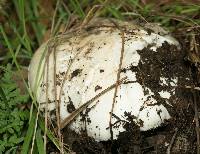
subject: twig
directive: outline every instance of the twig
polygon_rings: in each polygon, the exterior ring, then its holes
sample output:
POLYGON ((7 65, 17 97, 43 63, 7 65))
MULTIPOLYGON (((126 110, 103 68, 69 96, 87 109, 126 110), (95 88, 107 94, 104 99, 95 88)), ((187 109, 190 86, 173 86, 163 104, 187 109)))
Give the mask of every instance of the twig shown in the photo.
POLYGON ((171 152, 172 147, 174 143, 178 130, 178 128, 175 128, 175 131, 173 135, 169 145, 167 149, 167 154, 170 154, 171 152))
POLYGON ((122 39, 122 44, 120 57, 120 61, 118 69, 117 76, 116 84, 114 94, 112 105, 111 111, 110 114, 109 126, 110 128, 111 140, 113 140, 113 136, 112 125, 112 117, 114 109, 114 107, 115 103, 118 90, 120 76, 122 64, 124 55, 124 42, 125 44, 124 32, 114 21, 110 21, 113 22, 114 25, 120 30, 122 39))
MULTIPOLYGON (((108 87, 94 97, 82 105, 77 109, 70 114, 70 116, 69 116, 63 120, 63 122, 61 124, 61 129, 62 129, 71 122, 74 118, 80 114, 80 112, 81 112, 88 106, 101 96, 103 95, 112 89, 116 87, 116 83, 108 87)), ((127 77, 123 78, 119 81, 118 80, 118 84, 122 84, 123 82, 127 77)))

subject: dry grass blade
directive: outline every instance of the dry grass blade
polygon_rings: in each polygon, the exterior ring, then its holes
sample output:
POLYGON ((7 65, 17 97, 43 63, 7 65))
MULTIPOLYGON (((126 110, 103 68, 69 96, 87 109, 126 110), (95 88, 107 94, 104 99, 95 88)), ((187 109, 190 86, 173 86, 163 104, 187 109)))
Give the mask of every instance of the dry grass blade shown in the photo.
POLYGON ((96 12, 100 10, 102 7, 102 5, 94 5, 89 11, 87 15, 84 19, 80 27, 80 30, 86 25, 88 24, 90 20, 94 17, 96 12))
MULTIPOLYGON (((112 89, 116 87, 116 83, 108 87, 94 97, 85 103, 77 109, 71 113, 71 115, 64 119, 62 123, 61 124, 61 129, 62 129, 66 126, 71 122, 72 122, 73 119, 80 114, 80 112, 84 111, 83 110, 97 99, 112 89)), ((118 82, 119 85, 123 83, 123 82, 126 78, 127 77, 123 78, 120 80, 118 82)))
POLYGON ((56 4, 56 6, 53 17, 52 21, 51 30, 51 36, 53 36, 54 32, 55 23, 55 19, 57 14, 58 8, 60 4, 60 0, 58 0, 56 4))
MULTIPOLYGON (((191 27, 197 26, 197 27, 200 25, 191 19, 183 16, 173 15, 168 15, 161 13, 157 13, 152 15, 157 16, 161 16, 168 17, 174 20, 184 23, 185 25, 189 25, 191 27)), ((197 31, 199 32, 198 28, 197 31)))

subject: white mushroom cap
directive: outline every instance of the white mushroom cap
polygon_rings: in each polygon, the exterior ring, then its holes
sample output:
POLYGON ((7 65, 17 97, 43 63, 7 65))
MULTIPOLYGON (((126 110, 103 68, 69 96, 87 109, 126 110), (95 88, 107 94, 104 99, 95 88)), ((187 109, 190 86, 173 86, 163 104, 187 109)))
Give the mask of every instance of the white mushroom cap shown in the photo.
MULTIPOLYGON (((66 34, 60 38, 61 42, 57 45, 55 50, 56 56, 56 81, 57 101, 61 94, 60 115, 62 120, 69 116, 73 111, 94 97, 108 87, 116 83, 120 60, 122 44, 122 40, 121 31, 110 22, 110 21, 99 19, 96 22, 103 24, 103 26, 93 27, 89 30, 85 28, 81 33, 72 35, 70 34, 66 34), (63 90, 60 94, 61 85, 67 70, 68 72, 67 77, 63 85, 63 90)), ((132 116, 134 121, 140 128, 143 131, 149 130, 160 126, 165 120, 170 118, 169 113, 163 104, 157 104, 157 100, 153 97, 154 93, 149 88, 145 88, 137 81, 136 72, 129 70, 120 73, 120 78, 127 77, 126 82, 118 86, 116 101, 114 105, 113 113, 116 117, 112 117, 112 123, 116 123, 113 127, 113 138, 116 139, 119 133, 125 131, 124 125, 128 120, 127 113, 132 116), (145 94, 144 90, 148 91, 148 94, 145 94)), ((125 33, 124 54, 122 68, 126 68, 132 66, 137 67, 141 59, 138 50, 141 50, 150 45, 152 50, 156 52, 157 48, 162 46, 163 42, 168 42, 169 44, 178 46, 178 42, 173 38, 167 34, 162 35, 152 32, 150 34, 143 28, 135 24, 118 21, 114 21, 121 27, 125 33)), ((83 117, 79 115, 70 125, 71 129, 72 129, 79 133, 81 130, 86 128, 89 136, 94 137, 96 141, 107 140, 111 137, 109 128, 110 114, 112 106, 114 94, 114 88, 88 106, 88 110, 83 112, 86 118, 86 122, 82 121, 83 117)), ((41 104, 41 108, 45 108, 46 94, 46 72, 47 64, 43 72, 45 61, 46 50, 47 42, 38 49, 32 59, 29 69, 29 81, 30 87, 36 95, 37 101, 41 104), (37 80, 39 87, 34 91, 34 87, 37 80)), ((54 67, 55 63, 53 52, 51 52, 49 58, 48 81, 49 109, 50 111, 55 109, 54 67)), ((160 93, 161 97, 168 99, 172 96, 166 91, 161 91, 160 93)))

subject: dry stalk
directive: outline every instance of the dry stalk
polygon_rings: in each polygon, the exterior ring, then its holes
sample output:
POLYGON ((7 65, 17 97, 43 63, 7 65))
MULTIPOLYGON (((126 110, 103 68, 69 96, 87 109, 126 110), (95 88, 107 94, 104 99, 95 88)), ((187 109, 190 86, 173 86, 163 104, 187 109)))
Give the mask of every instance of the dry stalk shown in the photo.
MULTIPOLYGON (((88 108, 86 107, 88 106, 101 96, 103 95, 112 89, 116 87, 116 83, 108 87, 94 97, 82 105, 77 109, 70 114, 70 116, 69 116, 63 120, 63 122, 61 124, 61 129, 62 129, 66 126, 71 122, 72 122, 73 119, 80 114, 80 111, 81 113, 84 109, 88 108)), ((126 78, 123 78, 120 80, 118 82, 119 85, 123 83, 123 81, 128 77, 124 77, 126 78)))
POLYGON ((122 41, 122 45, 120 57, 120 61, 118 69, 117 76, 116 84, 114 94, 112 105, 112 107, 110 113, 109 128, 110 128, 111 140, 113 140, 113 136, 112 125, 112 118, 114 107, 116 100, 116 98, 118 90, 119 83, 121 71, 122 65, 124 54, 124 45, 125 43, 124 32, 119 26, 118 24, 113 21, 110 21, 114 23, 113 24, 120 30, 121 34, 122 41))
POLYGON ((57 99, 57 91, 56 80, 57 82, 56 77, 56 65, 57 67, 56 58, 56 46, 54 43, 53 49, 54 69, 54 93, 56 108, 56 116, 57 122, 56 120, 57 124, 57 128, 58 128, 57 132, 59 140, 59 145, 61 150, 61 154, 63 150, 62 147, 63 147, 62 144, 62 137, 61 137, 62 135, 60 129, 60 103, 57 99))
MULTIPOLYGON (((56 108, 56 114, 57 122, 58 132, 57 132, 59 140, 59 144, 60 152, 63 153, 62 144, 63 144, 61 138, 60 123, 60 110, 59 101, 57 101, 57 95, 56 80, 56 53, 55 49, 56 51, 55 47, 56 49, 55 45, 53 48, 54 64, 54 89, 56 108)), ((51 36, 52 38, 54 34, 55 20, 57 14, 58 8, 60 4, 60 0, 58 0, 56 4, 56 6, 53 17, 52 21, 51 30, 51 36)))

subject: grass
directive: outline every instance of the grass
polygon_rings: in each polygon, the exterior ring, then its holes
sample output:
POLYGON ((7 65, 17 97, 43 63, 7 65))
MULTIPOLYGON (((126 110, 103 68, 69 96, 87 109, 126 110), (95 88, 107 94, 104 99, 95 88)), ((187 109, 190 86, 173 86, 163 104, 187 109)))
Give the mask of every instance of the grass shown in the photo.
MULTIPOLYGON (((67 4, 60 0, 56 1, 50 0, 42 3, 42 0, 12 0, 10 1, 0 0, 0 37, 0 50, 1 78, 8 63, 11 64, 10 70, 14 75, 16 71, 20 72, 26 70, 35 50, 46 40, 51 36, 55 36, 57 34, 74 20, 84 21, 93 6, 99 6, 92 11, 91 15, 96 15, 102 17, 111 17, 123 20, 134 20, 146 22, 157 22, 161 24, 172 32, 183 29, 192 29, 192 31, 188 32, 188 35, 194 35, 199 32, 200 22, 200 6, 194 3, 190 4, 185 4, 176 2, 164 4, 148 3, 144 5, 138 0, 126 0, 122 1, 118 0, 113 1, 111 0, 92 0, 94 1, 86 0, 69 0, 67 4)), ((40 116, 38 118, 36 101, 27 84, 27 77, 22 75, 21 73, 18 73, 24 85, 26 93, 30 98, 26 103, 32 106, 29 110, 29 118, 28 128, 21 130, 24 138, 22 142, 17 143, 18 151, 24 154, 29 153, 31 148, 33 153, 37 153, 41 154, 46 153, 44 147, 43 135, 45 130, 44 122, 40 116)), ((48 140, 54 143, 59 148, 57 136, 47 129, 48 140)), ((6 148, 3 152, 11 150, 6 148)), ((14 144, 11 148, 16 149, 14 144)), ((22 94, 18 94, 20 98, 22 94)))

